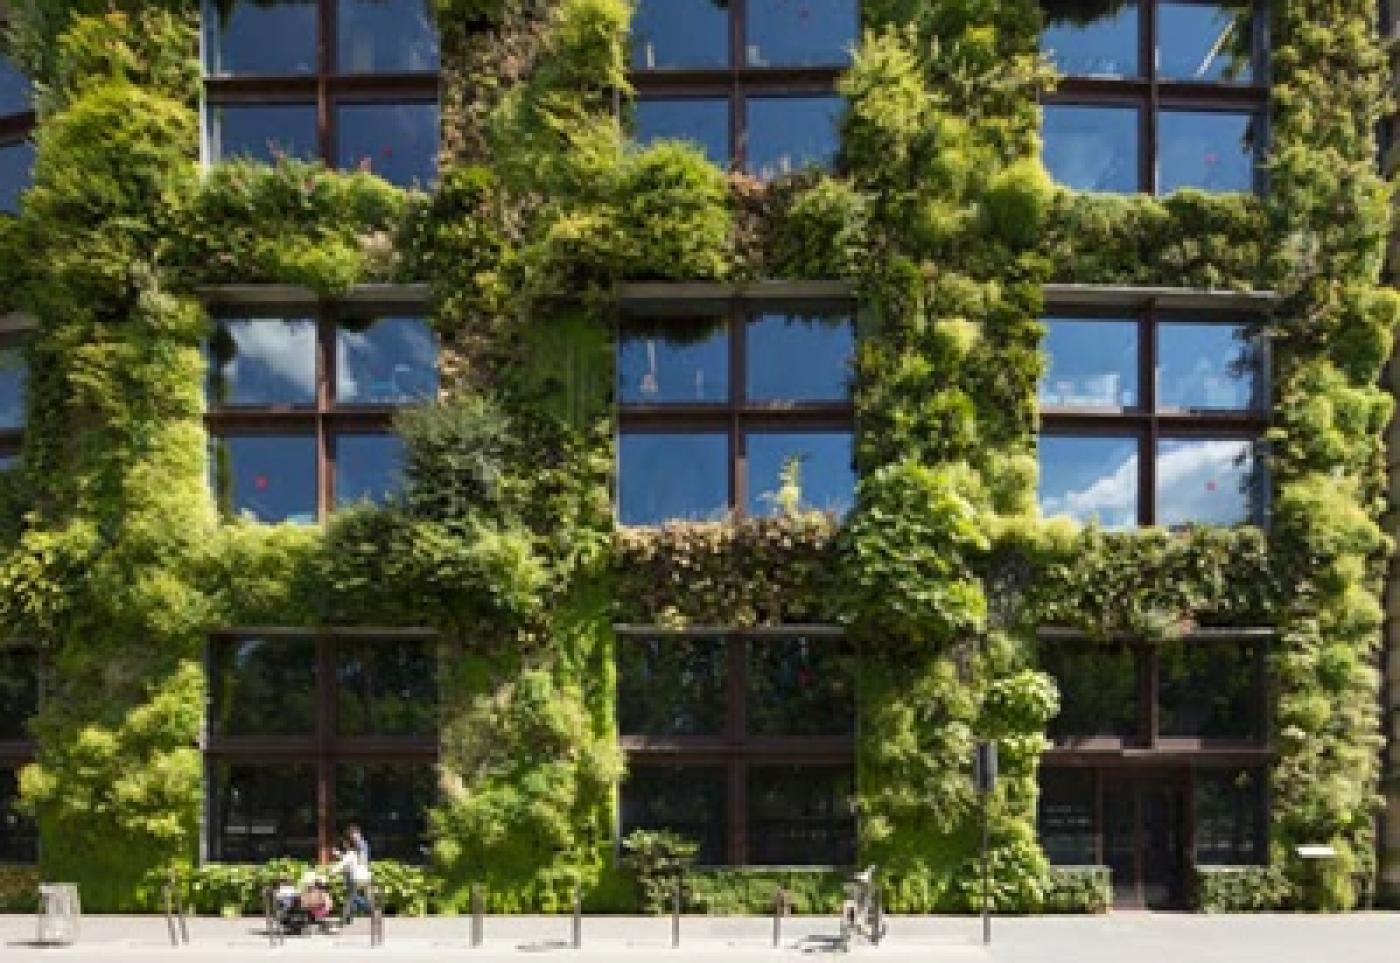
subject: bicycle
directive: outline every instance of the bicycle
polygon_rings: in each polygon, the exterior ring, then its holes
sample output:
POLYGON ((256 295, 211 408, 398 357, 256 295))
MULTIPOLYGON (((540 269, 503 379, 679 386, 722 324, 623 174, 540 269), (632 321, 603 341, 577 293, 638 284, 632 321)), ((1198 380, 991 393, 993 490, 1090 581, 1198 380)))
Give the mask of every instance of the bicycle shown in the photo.
POLYGON ((878 886, 874 882, 876 867, 871 865, 863 871, 854 874, 844 887, 839 944, 842 952, 850 952, 854 940, 859 937, 872 945, 878 945, 886 934, 886 930, 878 886))

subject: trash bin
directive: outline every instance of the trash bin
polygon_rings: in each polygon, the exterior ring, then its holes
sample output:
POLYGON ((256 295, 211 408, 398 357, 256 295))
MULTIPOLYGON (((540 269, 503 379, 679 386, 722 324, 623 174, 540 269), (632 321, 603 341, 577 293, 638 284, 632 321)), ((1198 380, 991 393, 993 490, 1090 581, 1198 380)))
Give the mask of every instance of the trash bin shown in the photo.
POLYGON ((54 945, 66 945, 74 943, 78 937, 81 910, 77 885, 70 883, 46 883, 39 886, 40 903, 37 921, 36 941, 41 944, 54 945))

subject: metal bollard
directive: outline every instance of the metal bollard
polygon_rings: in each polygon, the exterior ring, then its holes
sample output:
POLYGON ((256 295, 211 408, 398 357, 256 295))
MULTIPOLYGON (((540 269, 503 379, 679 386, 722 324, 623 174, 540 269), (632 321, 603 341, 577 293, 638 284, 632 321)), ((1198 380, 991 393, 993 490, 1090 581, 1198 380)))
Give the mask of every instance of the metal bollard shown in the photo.
POLYGON ((178 947, 180 943, 174 916, 174 900, 172 883, 167 882, 164 887, 163 897, 168 934, 172 946, 178 947))
POLYGON ((680 948, 680 922, 682 899, 682 877, 678 874, 676 880, 674 892, 672 926, 672 948, 680 948))
POLYGON ((779 948, 781 944, 781 934, 782 918, 787 909, 787 895, 784 888, 779 887, 775 895, 773 923, 773 937, 772 944, 775 949, 779 948))
POLYGON ((471 925, 471 947, 477 948, 482 946, 484 939, 484 901, 481 887, 473 884, 471 891, 472 918, 471 925))
POLYGON ((370 903, 370 947, 382 946, 384 942, 384 917, 382 904, 374 887, 370 886, 367 891, 370 903))
POLYGON ((571 943, 573 949, 580 949, 582 940, 582 901, 581 886, 576 882, 573 891, 573 910, 571 943))
POLYGON ((264 892, 264 901, 266 928, 270 947, 274 947, 286 941, 276 914, 274 903, 274 891, 272 887, 267 887, 264 892))

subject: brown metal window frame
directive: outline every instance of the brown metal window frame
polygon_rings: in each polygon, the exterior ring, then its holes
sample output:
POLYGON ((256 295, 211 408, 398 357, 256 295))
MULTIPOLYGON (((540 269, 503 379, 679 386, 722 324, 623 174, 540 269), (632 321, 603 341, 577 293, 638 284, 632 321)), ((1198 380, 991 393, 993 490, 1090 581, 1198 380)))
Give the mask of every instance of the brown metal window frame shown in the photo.
POLYGON ((630 766, 704 767, 724 770, 726 788, 727 866, 749 866, 748 785, 750 768, 768 766, 849 768, 855 776, 855 746, 860 723, 858 699, 855 708, 855 730, 850 736, 816 736, 752 737, 747 732, 748 661, 746 657, 749 644, 801 636, 818 637, 840 642, 847 638, 842 630, 829 626, 793 626, 747 631, 695 628, 680 630, 638 626, 615 626, 619 647, 637 638, 693 638, 723 641, 726 661, 726 713, 723 733, 709 736, 651 736, 619 733, 619 743, 630 766))
MULTIPOLYGON (((1098 77, 1065 75, 1058 78, 1053 91, 1042 94, 1041 105, 1096 107, 1132 107, 1138 110, 1138 192, 1157 195, 1160 178, 1158 120, 1163 110, 1245 113, 1253 115, 1259 133, 1255 144, 1254 191, 1261 194, 1267 190, 1267 174, 1260 166, 1268 139, 1270 92, 1269 5, 1261 0, 1253 0, 1252 26, 1255 49, 1250 82, 1194 81, 1161 77, 1156 67, 1158 7, 1164 0, 1137 0, 1139 13, 1139 63, 1143 71, 1136 77, 1098 77)), ((1215 0, 1169 0, 1174 3, 1214 4, 1215 0)))
MULTIPOLYGON (((666 99, 706 99, 727 101, 729 117, 730 171, 745 171, 747 162, 747 99, 762 97, 830 96, 837 93, 837 83, 850 64, 835 64, 828 66, 748 66, 747 61, 747 24, 748 0, 729 0, 729 65, 721 67, 692 68, 688 67, 629 68, 629 78, 637 100, 666 99)), ((861 11, 857 3, 857 41, 861 11)))
MULTIPOLYGON (((1253 443, 1258 459, 1270 421, 1271 367, 1267 340, 1262 342, 1260 370, 1255 374, 1259 405, 1253 409, 1196 411, 1164 409, 1158 404, 1156 380, 1159 330, 1174 323, 1259 324, 1259 316, 1219 309, 1197 310, 1162 307, 1150 299, 1144 304, 1132 304, 1117 308, 1100 304, 1082 308, 1060 302, 1046 308, 1041 320, 1136 321, 1138 326, 1138 405, 1128 408, 1041 407, 1039 436, 1050 437, 1106 437, 1135 439, 1138 446, 1139 483, 1138 498, 1138 526, 1149 526, 1157 523, 1157 460, 1160 441, 1237 440, 1253 443)), ((1266 475, 1260 475, 1261 516, 1250 523, 1267 526, 1268 516, 1266 475)), ((1266 472, 1262 460, 1256 460, 1257 471, 1266 472)))
MULTIPOLYGON (((343 763, 401 763, 435 765, 439 758, 438 736, 341 736, 337 731, 336 646, 339 640, 433 642, 437 634, 427 630, 383 629, 343 629, 332 631, 315 631, 291 629, 225 630, 211 634, 205 657, 206 677, 212 681, 214 644, 253 638, 288 641, 315 641, 315 728, 303 736, 221 736, 207 728, 204 742, 206 801, 211 808, 215 768, 220 764, 258 766, 300 764, 313 766, 316 773, 318 860, 327 862, 336 843, 336 767, 343 763)), ((204 845, 210 846, 220 828, 211 810, 204 845)))
POLYGON ((316 452, 317 520, 323 523, 335 509, 336 440, 350 434, 392 435, 394 415, 406 405, 339 404, 334 394, 337 381, 337 333, 343 321, 392 316, 418 316, 428 320, 426 305, 414 302, 357 303, 321 303, 289 302, 249 305, 242 309, 237 305, 219 305, 212 313, 214 320, 309 319, 316 321, 315 358, 315 404, 307 406, 285 405, 245 405, 208 408, 204 419, 211 444, 223 438, 254 435, 303 436, 314 438, 316 452))
POLYGON ((728 442, 728 487, 730 512, 737 517, 745 517, 748 497, 747 435, 752 432, 855 432, 854 401, 772 402, 747 400, 747 332, 750 319, 769 312, 815 315, 846 315, 855 331, 858 319, 854 302, 848 300, 738 297, 722 300, 679 300, 659 303, 646 301, 628 302, 620 320, 615 341, 620 347, 627 324, 634 320, 662 321, 667 317, 692 319, 712 317, 726 325, 728 341, 729 400, 706 404, 666 403, 644 404, 617 402, 618 436, 637 434, 724 434, 728 442))
POLYGON ((288 105, 313 106, 316 110, 318 155, 329 167, 337 166, 337 113, 339 107, 357 104, 440 104, 440 71, 365 73, 341 73, 336 62, 337 52, 336 0, 317 0, 317 70, 313 73, 274 75, 257 74, 205 75, 206 111, 225 106, 288 105))

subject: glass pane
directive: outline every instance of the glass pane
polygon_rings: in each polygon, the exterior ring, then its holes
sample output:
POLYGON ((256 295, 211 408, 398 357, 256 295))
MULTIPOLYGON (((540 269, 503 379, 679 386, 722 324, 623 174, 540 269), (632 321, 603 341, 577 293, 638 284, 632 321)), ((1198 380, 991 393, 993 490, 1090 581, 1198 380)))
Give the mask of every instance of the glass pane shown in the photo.
POLYGON ((1248 81, 1252 79, 1253 31, 1250 2, 1228 3, 1158 2, 1158 72, 1163 78, 1205 81, 1248 81))
POLYGON ((747 641, 748 677, 747 708, 747 729, 751 736, 830 736, 853 735, 855 730, 855 661, 853 648, 846 639, 824 637, 794 636, 789 638, 764 638, 747 641))
POLYGON ((1259 342, 1246 325, 1172 322, 1158 325, 1158 354, 1157 387, 1159 409, 1240 410, 1258 407, 1261 400, 1257 396, 1261 357, 1259 342))
POLYGON ((850 62, 858 28, 858 0, 747 0, 746 59, 749 66, 811 66, 844 65, 850 62))
POLYGON ((766 313, 751 318, 746 328, 747 398, 751 401, 845 401, 850 399, 855 342, 853 326, 849 315, 804 315, 785 313, 766 313))
POLYGON ((1139 404, 1138 367, 1139 358, 1138 325, 1135 320, 1085 320, 1065 318, 1050 318, 1045 320, 1047 331, 1044 344, 1048 365, 1037 395, 1043 407, 1072 408, 1133 408, 1139 404))
POLYGON ((413 72, 435 71, 438 67, 438 33, 429 9, 430 0, 338 0, 336 27, 338 34, 337 67, 340 73, 413 72))
POLYGON ((1247 192, 1254 190, 1256 135, 1255 118, 1252 114, 1210 111, 1162 110, 1159 116, 1159 194, 1167 194, 1181 188, 1197 188, 1205 191, 1222 192, 1234 191, 1247 192))
POLYGON ((27 377, 27 366, 23 349, 17 346, 0 348, 0 430, 20 430, 26 425, 26 408, 25 404, 27 377))
POLYGON ((244 435, 213 439, 212 468, 217 503, 224 514, 266 523, 290 522, 300 524, 314 524, 317 519, 317 456, 315 436, 244 435))
POLYGON ((1037 808, 1037 831, 1042 848, 1051 863, 1057 865, 1093 865, 1098 862, 1094 824, 1095 802, 1094 772, 1087 770, 1041 769, 1040 778, 1040 791, 1037 808))
POLYGON ((1131 193, 1140 189, 1139 136, 1139 110, 1134 107, 1094 107, 1063 105, 1044 105, 1043 110, 1043 162, 1052 179, 1072 189, 1085 191, 1131 193))
POLYGON ((748 494, 746 510, 754 516, 774 514, 783 506, 784 473, 795 463, 800 507, 843 515, 853 506, 856 478, 853 464, 852 433, 842 431, 811 431, 778 433, 752 432, 747 435, 748 473, 748 494))
POLYGON ((24 814, 19 807, 20 795, 17 769, 10 767, 0 768, 0 863, 30 864, 38 861, 38 837, 37 828, 31 818, 24 814))
POLYGON ((422 763, 396 762, 392 763, 343 763, 336 766, 335 810, 338 823, 336 837, 341 838, 351 823, 358 825, 369 848, 371 864, 378 859, 391 859, 413 864, 425 863, 429 853, 428 811, 436 800, 437 778, 434 766, 422 763))
POLYGON ((316 769, 311 764, 243 764, 217 763, 214 768, 210 856, 214 861, 237 863, 262 863, 281 856, 315 861, 318 849, 316 769))
POLYGON ((336 363, 336 402, 343 405, 401 405, 434 399, 438 391, 437 340, 428 322, 422 317, 382 317, 360 323, 344 322, 337 328, 336 363))
POLYGON ((26 112, 32 109, 32 86, 28 78, 23 74, 9 57, 0 54, 0 116, 9 116, 26 112))
POLYGON ((723 67, 729 64, 730 36, 728 0, 639 0, 631 21, 631 65, 639 70, 672 67, 723 67))
POLYGON ((644 146, 663 139, 688 141, 698 147, 710 161, 721 167, 729 167, 731 155, 728 100, 707 98, 647 98, 635 102, 634 119, 634 139, 644 146))
POLYGON ((1267 855, 1267 836, 1265 790, 1265 774, 1258 770, 1229 770, 1217 771, 1197 769, 1194 777, 1196 862, 1200 865, 1246 865, 1264 863, 1267 855))
POLYGON ((1257 469, 1252 442, 1238 439, 1213 439, 1209 440, 1166 440, 1159 443, 1157 467, 1157 524, 1169 527, 1189 524, 1233 525, 1258 520, 1262 515, 1261 477, 1257 469))
POLYGON ((726 862, 728 832, 725 770, 716 766, 675 766, 633 765, 621 786, 620 828, 623 838, 636 829, 667 830, 699 844, 697 862, 701 865, 720 865, 726 862))
POLYGON ((619 401, 625 404, 688 403, 722 403, 729 399, 729 351, 728 324, 721 318, 666 318, 648 322, 630 321, 625 323, 621 332, 617 368, 619 401))
POLYGON ((382 639, 340 638, 335 641, 337 692, 336 730, 342 736, 432 736, 436 731, 436 708, 438 699, 436 642, 426 639, 382 639))
POLYGON ((753 766, 748 773, 749 863, 786 866, 807 865, 852 866, 855 862, 855 821, 851 803, 854 792, 853 769, 842 766, 753 766))
POLYGON ((35 151, 34 145, 26 140, 0 146, 0 212, 15 214, 19 211, 22 195, 31 185, 35 151))
POLYGON ((427 188, 435 182, 439 144, 439 106, 435 103, 411 103, 407 104, 357 104, 340 106, 337 110, 337 165, 344 169, 358 169, 371 172, 398 186, 427 188))
POLYGON ((209 74, 313 74, 317 67, 317 0, 278 0, 274 4, 263 0, 205 0, 204 23, 209 74))
POLYGON ((316 643, 310 638, 245 638, 241 639, 217 639, 211 643, 210 664, 209 729, 216 736, 314 736, 316 729, 316 643))
POLYGON ((665 635, 651 638, 620 637, 617 648, 619 732, 629 735, 667 736, 672 735, 719 735, 724 731, 727 708, 728 648, 724 638, 665 635))
POLYGON ((215 163, 239 157, 272 164, 281 155, 310 161, 320 156, 317 132, 316 107, 310 104, 223 105, 210 107, 210 160, 215 163))
POLYGON ((749 97, 747 103, 746 171, 765 180, 813 168, 830 169, 834 167, 839 145, 839 123, 845 107, 843 99, 836 96, 814 97, 749 97))
POLYGON ((1076 437, 1043 435, 1038 440, 1039 474, 1038 500, 1042 514, 1047 517, 1064 515, 1083 524, 1095 519, 1105 528, 1122 529, 1134 527, 1138 521, 1139 469, 1139 452, 1137 439, 1121 437, 1076 437))
POLYGON ((1063 643, 1043 645, 1040 656, 1041 668, 1054 679, 1060 691, 1061 711, 1048 725, 1048 734, 1058 745, 1071 744, 1077 740, 1095 737, 1114 737, 1127 741, 1137 741, 1145 734, 1141 733, 1137 661, 1129 647, 1095 643, 1063 643))
POLYGON ((1060 74, 1079 76, 1140 76, 1140 17, 1138 4, 1131 0, 1112 10, 1084 14, 1085 5, 1075 0, 1041 0, 1047 22, 1041 36, 1041 50, 1047 54, 1060 74))
POLYGON ((309 319, 222 319, 216 320, 207 348, 208 374, 206 391, 210 407, 252 405, 314 405, 316 398, 316 321, 309 319))
POLYGON ((1262 735, 1260 713, 1262 680, 1254 646, 1242 643, 1184 643, 1159 647, 1159 734, 1163 736, 1198 737, 1242 741, 1256 740, 1262 735))
POLYGON ((30 719, 37 711, 39 698, 39 665, 37 653, 26 649, 1 649, 0 654, 0 740, 24 740, 29 738, 27 725, 30 719))
POLYGON ((633 433, 622 435, 619 442, 618 497, 620 522, 625 525, 656 525, 672 520, 717 520, 727 514, 729 505, 729 447, 727 435, 719 433, 633 433))
POLYGON ((340 434, 335 440, 335 501, 337 508, 363 501, 384 504, 403 490, 404 444, 398 436, 390 434, 340 434))

